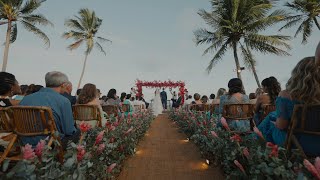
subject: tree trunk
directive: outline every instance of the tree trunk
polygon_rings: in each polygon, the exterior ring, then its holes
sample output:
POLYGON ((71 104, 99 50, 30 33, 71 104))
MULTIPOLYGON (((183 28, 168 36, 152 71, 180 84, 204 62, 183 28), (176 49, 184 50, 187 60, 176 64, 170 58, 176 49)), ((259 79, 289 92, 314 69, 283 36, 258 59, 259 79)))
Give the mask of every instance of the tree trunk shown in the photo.
POLYGON ((252 67, 252 71, 254 75, 256 82, 259 88, 261 88, 261 85, 259 80, 258 77, 254 64, 252 67))
POLYGON ((241 73, 240 65, 237 53, 237 45, 238 44, 234 43, 233 44, 234 57, 236 66, 237 77, 242 80, 241 73))
POLYGON ((88 54, 86 53, 84 62, 82 71, 78 85, 77 89, 80 89, 80 87, 84 74, 86 66, 86 65, 88 54))
POLYGON ((6 71, 6 70, 8 59, 9 50, 10 42, 11 29, 12 23, 11 21, 8 21, 8 25, 7 30, 6 39, 4 52, 3 61, 2 67, 2 71, 6 71))
MULTIPOLYGON (((237 52, 237 43, 235 42, 233 42, 233 46, 234 56, 236 67, 237 76, 240 80, 241 78, 242 84, 243 84, 242 78, 241 75, 241 71, 243 71, 239 68, 241 68, 240 65, 237 52)), ((243 91, 245 92, 244 84, 243 87, 243 91)))

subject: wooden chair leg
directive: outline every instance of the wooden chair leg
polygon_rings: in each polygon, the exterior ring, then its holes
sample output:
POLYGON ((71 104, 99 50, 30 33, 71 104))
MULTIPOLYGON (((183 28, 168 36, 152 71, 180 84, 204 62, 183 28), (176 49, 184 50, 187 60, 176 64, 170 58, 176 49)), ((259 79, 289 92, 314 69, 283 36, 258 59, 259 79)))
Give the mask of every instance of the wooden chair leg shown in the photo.
POLYGON ((296 147, 297 147, 304 158, 307 158, 306 154, 304 152, 302 147, 298 141, 295 136, 292 136, 293 143, 294 143, 296 147))
POLYGON ((16 134, 12 134, 12 137, 6 149, 2 155, 0 159, 0 164, 2 163, 9 153, 13 147, 13 146, 17 139, 17 135, 16 134))

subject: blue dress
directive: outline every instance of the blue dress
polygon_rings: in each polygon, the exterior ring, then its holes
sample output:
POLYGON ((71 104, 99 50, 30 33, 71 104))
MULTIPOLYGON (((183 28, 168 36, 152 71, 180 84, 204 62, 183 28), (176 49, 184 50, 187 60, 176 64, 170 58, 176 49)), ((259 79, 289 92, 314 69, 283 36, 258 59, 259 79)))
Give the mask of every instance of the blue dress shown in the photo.
MULTIPOLYGON (((278 97, 276 100, 276 111, 270 113, 261 123, 258 127, 259 129, 263 134, 266 140, 275 144, 282 146, 284 146, 285 140, 286 140, 287 132, 285 128, 285 130, 281 130, 275 127, 275 125, 271 122, 275 122, 277 118, 281 118, 287 120, 289 125, 293 112, 294 106, 297 104, 301 104, 300 102, 292 100, 282 97, 278 97)), ((320 143, 320 138, 316 136, 308 135, 296 135, 297 139, 304 150, 305 153, 311 155, 320 155, 320 143)))
MULTIPOLYGON (((224 95, 220 97, 220 103, 218 111, 219 115, 219 123, 223 112, 223 109, 224 105, 229 104, 242 104, 249 103, 249 98, 247 95, 243 95, 241 100, 240 101, 233 96, 230 97, 229 95, 224 95)), ((250 130, 250 122, 245 120, 238 121, 232 120, 227 120, 229 125, 231 129, 238 131, 240 131, 245 132, 250 130)))

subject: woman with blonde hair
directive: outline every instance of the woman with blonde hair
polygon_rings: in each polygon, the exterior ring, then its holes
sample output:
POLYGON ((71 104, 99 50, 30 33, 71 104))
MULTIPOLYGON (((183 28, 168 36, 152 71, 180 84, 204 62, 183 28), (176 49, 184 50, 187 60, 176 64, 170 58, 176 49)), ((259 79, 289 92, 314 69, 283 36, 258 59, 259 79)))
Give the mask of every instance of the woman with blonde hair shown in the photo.
MULTIPOLYGON (((80 93, 77 100, 77 104, 94 105, 98 106, 98 108, 100 112, 102 120, 102 125, 105 125, 106 121, 107 121, 105 117, 105 113, 103 111, 99 100, 98 93, 96 86, 93 84, 87 83, 89 84, 85 84, 80 93)), ((92 121, 92 123, 90 122, 91 125, 95 126, 96 124, 95 122, 94 125, 92 121)))
MULTIPOLYGON (((283 146, 286 138, 286 132, 290 122, 295 104, 320 104, 320 67, 316 65, 315 58, 313 57, 306 57, 299 62, 293 70, 291 76, 286 85, 286 89, 280 92, 276 100, 276 111, 269 114, 262 122, 258 127, 262 132, 268 142, 271 142, 283 146)), ((299 135, 298 140, 307 154, 315 154, 320 155, 320 143, 314 143, 320 141, 320 139, 310 135, 299 135)))
POLYGON ((225 88, 220 88, 217 93, 216 100, 215 98, 212 102, 212 104, 220 104, 220 97, 226 94, 227 93, 225 88))

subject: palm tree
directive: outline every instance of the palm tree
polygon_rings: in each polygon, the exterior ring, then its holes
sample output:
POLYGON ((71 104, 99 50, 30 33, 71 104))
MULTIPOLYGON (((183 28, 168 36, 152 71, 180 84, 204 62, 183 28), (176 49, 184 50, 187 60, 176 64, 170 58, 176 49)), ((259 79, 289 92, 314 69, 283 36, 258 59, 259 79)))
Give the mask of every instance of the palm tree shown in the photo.
POLYGON ((95 13, 94 11, 90 11, 89 9, 82 9, 78 12, 79 16, 75 16, 75 19, 70 19, 66 20, 65 25, 71 29, 63 34, 63 37, 67 39, 72 39, 76 41, 67 47, 70 50, 78 49, 77 48, 84 43, 86 44, 85 58, 82 71, 78 85, 78 89, 80 88, 81 82, 82 81, 86 66, 88 56, 91 52, 94 47, 98 48, 100 51, 106 55, 105 51, 100 43, 103 42, 107 42, 105 41, 111 42, 111 41, 102 37, 97 36, 97 33, 102 23, 102 19, 98 18, 95 13))
POLYGON ((319 30, 320 30, 320 26, 318 20, 319 17, 320 19, 320 1, 318 0, 294 0, 292 3, 288 2, 284 5, 288 8, 294 12, 285 18, 287 22, 280 30, 289 28, 298 24, 300 24, 296 32, 294 37, 297 37, 298 34, 302 33, 302 42, 303 44, 307 43, 308 38, 311 36, 313 25, 315 24, 318 29, 319 30))
POLYGON ((33 12, 39 8, 45 0, 0 0, 0 16, 1 20, 0 25, 7 24, 7 28, 5 45, 4 54, 3 60, 2 71, 6 71, 7 64, 8 60, 9 49, 10 43, 12 43, 16 40, 17 36, 17 24, 18 22, 27 30, 33 33, 43 40, 45 44, 49 47, 50 43, 49 39, 46 34, 39 29, 36 25, 44 25, 42 26, 52 25, 52 23, 48 20, 41 14, 33 14, 33 12))
POLYGON ((241 69, 238 54, 238 49, 240 48, 244 63, 248 69, 252 70, 258 86, 260 88, 260 83, 256 71, 256 61, 251 51, 254 50, 264 54, 289 55, 285 50, 281 49, 282 48, 290 49, 290 46, 286 42, 291 38, 287 36, 277 35, 264 35, 260 33, 283 19, 285 14, 284 11, 278 10, 271 13, 270 12, 273 6, 271 3, 259 0, 211 0, 212 11, 208 12, 203 9, 199 10, 198 14, 202 17, 211 30, 203 28, 194 31, 195 39, 197 45, 205 44, 209 44, 209 47, 204 51, 203 55, 216 51, 216 53, 211 60, 207 69, 208 73, 210 73, 214 66, 218 63, 229 48, 232 49, 236 66, 237 77, 241 79, 241 69))

